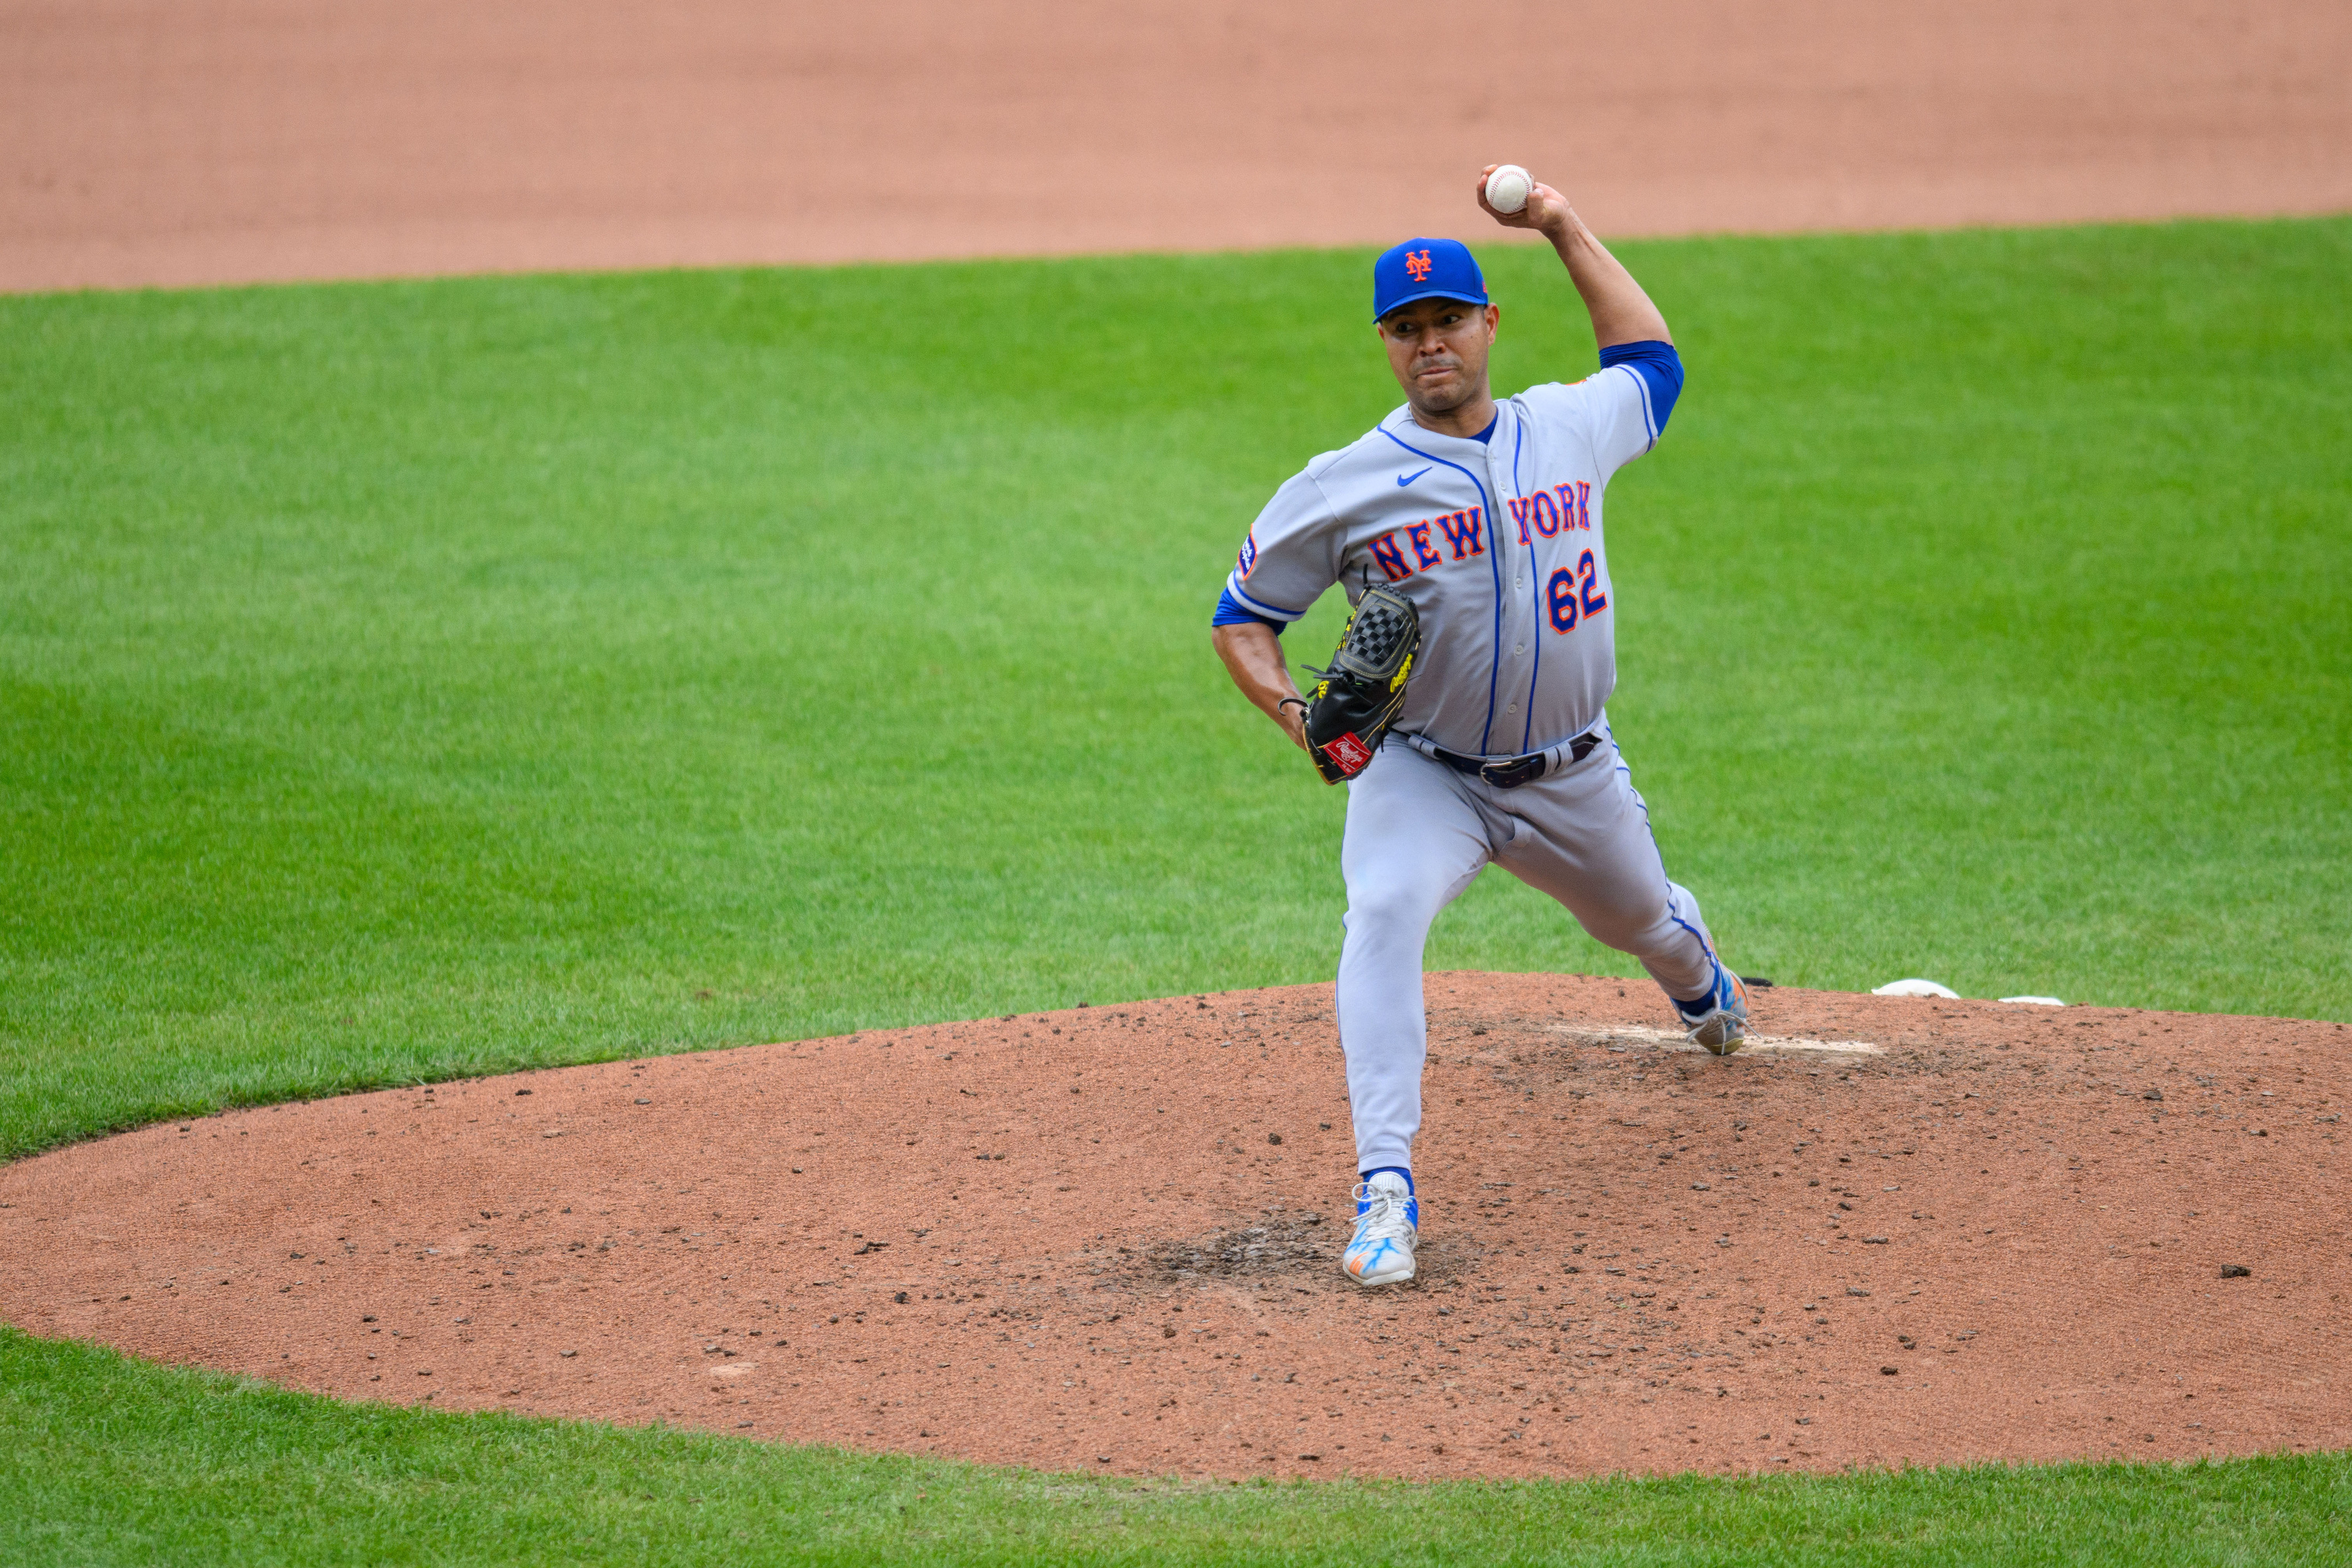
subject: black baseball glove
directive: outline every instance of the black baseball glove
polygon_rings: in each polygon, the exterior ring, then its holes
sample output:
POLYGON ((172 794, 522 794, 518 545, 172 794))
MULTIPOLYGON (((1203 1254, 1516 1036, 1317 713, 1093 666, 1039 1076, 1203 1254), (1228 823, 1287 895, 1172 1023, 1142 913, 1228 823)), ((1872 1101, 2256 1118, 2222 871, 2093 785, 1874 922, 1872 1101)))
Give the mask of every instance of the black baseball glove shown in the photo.
POLYGON ((1382 584, 1365 586, 1328 669, 1309 669, 1318 679, 1307 710, 1305 731, 1316 765, 1328 784, 1351 778, 1368 766, 1403 704, 1407 680, 1422 638, 1417 613, 1409 598, 1382 584))

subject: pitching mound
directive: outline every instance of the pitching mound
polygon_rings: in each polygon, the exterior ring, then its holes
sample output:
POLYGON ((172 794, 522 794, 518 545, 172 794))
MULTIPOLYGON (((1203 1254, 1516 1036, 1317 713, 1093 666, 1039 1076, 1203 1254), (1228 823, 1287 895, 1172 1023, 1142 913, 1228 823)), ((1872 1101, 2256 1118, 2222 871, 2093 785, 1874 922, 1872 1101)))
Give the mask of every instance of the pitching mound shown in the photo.
POLYGON ((1647 985, 1570 976, 1435 975, 1422 1169, 1425 1271, 1413 1287, 1366 1293, 1337 1274, 1353 1166, 1328 989, 1307 987, 1155 1002, 532 1074, 169 1123, 0 1169, 0 1315, 23 1327, 351 1398, 690 1425, 773 1437, 1117 1473, 1513 1475, 2216 1454, 2352 1444, 2352 1408, 2337 1374, 2352 1319, 2339 1197, 2339 1113, 2352 1087, 2343 1025, 1767 991, 1757 999, 1762 1047, 1724 1061, 1681 1048, 1647 985))

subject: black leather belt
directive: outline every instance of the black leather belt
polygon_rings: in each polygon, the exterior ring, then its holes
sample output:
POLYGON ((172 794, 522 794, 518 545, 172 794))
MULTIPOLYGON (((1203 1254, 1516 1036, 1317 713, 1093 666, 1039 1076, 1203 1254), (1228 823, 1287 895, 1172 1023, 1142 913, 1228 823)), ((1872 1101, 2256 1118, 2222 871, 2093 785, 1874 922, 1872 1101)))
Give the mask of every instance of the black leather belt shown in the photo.
MULTIPOLYGON (((1540 752, 1501 762, 1488 762, 1432 747, 1435 758, 1460 773, 1478 777, 1496 787, 1508 790, 1540 778, 1547 772, 1550 752, 1540 752)), ((1597 730, 1578 736, 1567 745, 1571 763, 1580 763, 1602 740, 1597 730)))

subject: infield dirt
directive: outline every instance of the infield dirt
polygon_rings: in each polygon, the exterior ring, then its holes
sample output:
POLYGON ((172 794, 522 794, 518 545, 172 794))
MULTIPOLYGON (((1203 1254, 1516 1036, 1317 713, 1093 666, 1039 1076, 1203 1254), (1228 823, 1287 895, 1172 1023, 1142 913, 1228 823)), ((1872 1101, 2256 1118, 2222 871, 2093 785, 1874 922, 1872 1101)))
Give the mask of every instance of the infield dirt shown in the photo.
POLYGON ((1660 0, 1643 5, 1506 0, 1460 16, 1391 0, 1101 4, 1097 0, 877 0, 853 6, 727 0, 656 6, 640 0, 359 0, 300 7, 278 0, 0 0, 0 289, 465 272, 1378 243, 1434 231, 1499 244, 1470 204, 1471 181, 1486 162, 1519 162, 1568 192, 1603 236, 2331 212, 2352 206, 2352 8, 2330 0, 1980 0, 1963 5, 1660 0))
POLYGON ((0 1168, 0 1315, 21 1327, 351 1398, 695 1426, 781 1438, 1118 1474, 1504 1476, 2220 1454, 2352 1445, 2340 1116, 2352 1085, 2342 1024, 1764 991, 1756 1004, 1763 1047, 1721 1060, 1680 1047, 1645 984, 1560 975, 1431 976, 1432 1047, 1420 1167, 1425 1268, 1412 1287, 1366 1293, 1337 1273, 1353 1164, 1328 986, 1202 995, 399 1089, 155 1126, 0 1168))

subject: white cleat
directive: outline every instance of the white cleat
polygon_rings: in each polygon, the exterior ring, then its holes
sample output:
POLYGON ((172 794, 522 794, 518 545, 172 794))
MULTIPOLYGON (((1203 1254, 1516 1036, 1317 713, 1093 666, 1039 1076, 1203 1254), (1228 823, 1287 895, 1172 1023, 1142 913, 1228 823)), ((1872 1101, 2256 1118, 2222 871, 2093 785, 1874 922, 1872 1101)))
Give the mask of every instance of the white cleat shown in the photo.
POLYGON ((1417 1200, 1402 1178, 1385 1171, 1356 1187, 1357 1224, 1343 1255, 1343 1268, 1353 1281, 1367 1287, 1411 1281, 1414 1278, 1418 1210, 1417 1200))

